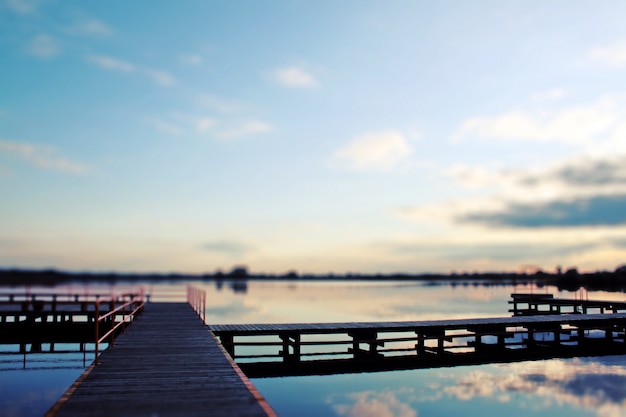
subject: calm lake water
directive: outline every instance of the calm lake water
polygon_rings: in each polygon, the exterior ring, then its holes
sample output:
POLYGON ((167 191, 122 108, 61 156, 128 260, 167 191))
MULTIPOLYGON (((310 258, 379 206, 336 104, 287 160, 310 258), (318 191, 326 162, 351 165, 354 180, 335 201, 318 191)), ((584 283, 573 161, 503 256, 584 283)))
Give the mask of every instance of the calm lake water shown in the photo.
MULTIPOLYGON (((296 416, 361 416, 394 417, 455 416, 527 416, 532 415, 626 417, 626 356, 609 356, 600 358, 554 359, 541 361, 419 370, 340 375, 252 379, 255 385, 281 417, 296 416)), ((246 283, 225 281, 220 283, 198 282, 192 283, 207 290, 207 323, 263 323, 427 320, 431 319, 509 316, 507 303, 512 292, 553 293, 556 297, 573 298, 576 294, 548 287, 544 288, 500 285, 433 285, 426 282, 296 281, 250 281, 246 283)), ((93 360, 93 354, 30 354, 25 357, 8 348, 0 348, 0 416, 42 416, 93 360)), ((185 283, 164 284, 143 283, 153 301, 185 301, 185 283)), ((112 286, 74 285, 55 288, 55 292, 103 293, 112 291, 112 286)), ((626 301, 626 295, 621 293, 592 292, 588 298, 626 301)), ((25 292, 24 288, 0 288, 4 292, 25 292)), ((32 293, 41 289, 29 288, 32 293)))

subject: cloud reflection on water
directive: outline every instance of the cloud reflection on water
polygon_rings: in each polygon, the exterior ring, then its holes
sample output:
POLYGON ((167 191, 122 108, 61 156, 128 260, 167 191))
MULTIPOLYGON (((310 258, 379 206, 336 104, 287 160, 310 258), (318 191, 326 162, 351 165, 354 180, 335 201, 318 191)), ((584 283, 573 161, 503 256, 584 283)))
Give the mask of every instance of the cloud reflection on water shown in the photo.
POLYGON ((379 392, 375 391, 366 391, 347 394, 342 399, 338 397, 328 400, 333 403, 333 408, 339 416, 346 417, 417 417, 417 411, 411 407, 407 399, 398 397, 405 397, 413 391, 409 389, 403 389, 398 391, 384 390, 379 392))
POLYGON ((558 359, 508 364, 496 364, 473 367, 456 367, 443 370, 419 370, 394 373, 392 378, 384 373, 372 375, 368 382, 356 376, 337 377, 335 382, 330 382, 326 403, 338 417, 367 417, 371 416, 394 417, 411 417, 424 416, 442 412, 451 415, 478 416, 493 415, 526 416, 531 415, 619 417, 626 417, 626 372, 621 355, 601 358, 558 359), (362 389, 352 391, 342 388, 347 381, 352 381, 362 389))
POLYGON ((511 401, 512 397, 521 395, 532 398, 525 403, 534 409, 546 409, 556 406, 568 405, 593 411, 600 417, 616 417, 626 415, 626 369, 622 366, 604 364, 598 359, 587 361, 579 359, 571 360, 551 360, 539 362, 530 362, 496 366, 506 373, 492 373, 480 370, 470 373, 457 380, 455 384, 444 388, 444 392, 449 396, 465 402, 479 398, 494 398, 505 403, 511 401))

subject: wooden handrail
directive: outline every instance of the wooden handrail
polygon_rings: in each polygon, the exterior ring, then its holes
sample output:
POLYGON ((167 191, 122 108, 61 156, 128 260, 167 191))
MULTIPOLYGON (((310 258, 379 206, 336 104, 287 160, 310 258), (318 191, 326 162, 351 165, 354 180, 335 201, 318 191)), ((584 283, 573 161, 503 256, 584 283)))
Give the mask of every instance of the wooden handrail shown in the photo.
POLYGON ((187 301, 202 320, 206 324, 206 290, 202 290, 196 287, 189 285, 187 287, 187 301))
POLYGON ((115 331, 121 327, 123 332, 127 322, 132 322, 135 316, 141 312, 145 304, 143 288, 138 293, 125 293, 118 296, 112 296, 105 299, 100 299, 95 302, 95 364, 98 365, 99 361, 99 345, 110 336, 110 345, 114 345, 115 337, 115 331), (112 326, 104 335, 100 336, 100 322, 110 318, 112 326), (107 301, 110 305, 110 309, 104 314, 100 316, 100 304, 107 301), (120 311, 122 315, 122 320, 116 324, 115 317, 120 311), (116 305, 121 298, 123 303, 117 307, 116 305), (132 311, 126 312, 127 308, 132 311), (124 300, 128 298, 128 302, 124 300))

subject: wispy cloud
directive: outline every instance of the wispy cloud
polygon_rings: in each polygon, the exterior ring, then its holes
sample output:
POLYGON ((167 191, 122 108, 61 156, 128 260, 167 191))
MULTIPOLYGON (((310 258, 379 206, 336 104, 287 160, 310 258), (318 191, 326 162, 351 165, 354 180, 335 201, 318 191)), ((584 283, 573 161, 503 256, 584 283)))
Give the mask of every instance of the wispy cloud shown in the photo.
POLYGON ((197 132, 201 133, 209 131, 215 124, 215 120, 211 118, 207 117, 201 117, 203 118, 196 119, 194 125, 195 123, 195 128, 197 132))
POLYGON ((528 366, 528 364, 507 364, 507 372, 491 373, 480 371, 472 372, 455 381, 454 385, 443 387, 444 392, 449 396, 465 401, 482 397, 491 398, 499 398, 503 401, 509 401, 512 396, 523 395, 535 403, 535 412, 556 405, 569 404, 601 417, 622 416, 626 402, 626 374, 621 366, 604 365, 597 360, 588 362, 578 359, 570 361, 555 360, 545 361, 539 366, 528 366))
POLYGON ((535 92, 530 96, 531 100, 541 102, 547 102, 560 100, 566 97, 568 93, 564 89, 558 88, 555 88, 547 90, 539 91, 535 92))
POLYGON ((606 226, 626 224, 626 184, 626 154, 612 157, 583 157, 571 158, 540 169, 497 170, 491 171, 481 167, 456 167, 448 172, 461 185, 478 191, 485 190, 490 193, 456 201, 444 201, 428 205, 402 209, 400 214, 417 219, 440 219, 446 222, 466 224, 480 224, 494 228, 507 227, 525 228, 606 226))
POLYGON ((259 120, 240 120, 218 119, 210 116, 181 113, 176 112, 171 114, 164 118, 150 118, 146 121, 161 132, 176 136, 184 134, 193 135, 201 135, 215 138, 221 140, 228 140, 242 138, 270 132, 274 130, 273 126, 267 122, 259 120))
POLYGON ((140 72, 146 75, 150 78, 157 84, 168 87, 176 84, 176 79, 170 73, 166 71, 149 68, 140 68, 140 72))
POLYGON ((338 396, 331 399, 331 402, 340 402, 342 403, 332 405, 339 416, 350 417, 417 417, 417 411, 411 407, 409 403, 399 399, 396 392, 389 390, 384 390, 380 392, 374 391, 366 391, 348 394, 345 399, 340 399, 338 396))
POLYGON ((180 61, 183 65, 194 66, 200 65, 204 63, 204 59, 202 55, 196 54, 184 54, 180 56, 180 61))
POLYGON ((8 8, 18 13, 26 14, 35 12, 37 8, 39 2, 35 0, 6 0, 5 4, 6 4, 8 8))
POLYGON ((566 108, 559 110, 534 112, 525 110, 513 110, 505 113, 492 116, 474 117, 465 120, 453 135, 453 140, 458 141, 470 139, 509 140, 554 141, 569 143, 585 143, 602 134, 606 134, 619 120, 617 103, 612 99, 607 97, 587 105, 566 108))
POLYGON ((597 46, 589 50, 589 57, 592 62, 598 63, 611 68, 623 68, 626 64, 626 40, 622 40, 609 45, 597 46))
POLYGON ((87 58, 88 61, 104 69, 124 72, 131 73, 136 72, 137 70, 136 66, 132 63, 108 56, 102 55, 89 55, 87 58))
POLYGON ((60 45, 58 40, 50 35, 46 34, 40 34, 29 41, 26 47, 26 51, 31 55, 36 56, 40 58, 48 58, 53 57, 59 54, 60 50, 60 45))
POLYGON ((202 249, 207 251, 225 253, 234 256, 241 256, 255 249, 251 245, 239 241, 231 240, 216 240, 214 241, 210 241, 201 245, 202 249))
POLYGON ((356 138, 346 145, 336 150, 333 155, 334 159, 347 163, 350 168, 360 170, 389 170, 394 168, 411 155, 413 151, 412 147, 403 134, 395 131, 388 131, 386 132, 366 134, 356 138))
POLYGON ((176 78, 166 71, 140 66, 133 63, 105 55, 87 55, 87 61, 103 69, 131 74, 135 73, 143 75, 149 78, 154 82, 159 85, 168 87, 176 84, 176 78))
POLYGON ((312 88, 319 87, 320 84, 314 74, 299 66, 291 66, 275 69, 272 74, 275 81, 286 87, 293 88, 312 88))
POLYGON ((217 134, 220 139, 228 140, 266 133, 268 133, 274 130, 273 126, 265 121, 257 120, 245 120, 243 121, 230 123, 226 128, 220 130, 218 134, 217 134))
POLYGON ((232 113, 236 113, 240 112, 244 110, 246 106, 242 103, 236 100, 205 93, 206 94, 199 94, 197 97, 198 104, 210 110, 225 114, 232 113))
POLYGON ((68 159, 61 155, 51 146, 23 142, 0 140, 0 152, 16 157, 29 164, 40 168, 75 174, 84 174, 90 170, 89 166, 68 159))
POLYGON ((610 157, 576 157, 556 162, 547 167, 510 170, 497 170, 491 171, 482 167, 468 167, 458 166, 449 170, 449 174, 461 184, 474 189, 485 188, 498 188, 509 198, 515 198, 522 201, 545 201, 555 198, 573 198, 588 197, 598 195, 612 195, 626 193, 626 154, 618 154, 610 157))
POLYGON ((114 34, 114 30, 109 26, 103 22, 99 20, 91 18, 93 19, 89 19, 77 22, 71 26, 68 27, 64 30, 68 33, 76 35, 103 36, 110 36, 114 34))
POLYGON ((157 119, 150 119, 146 121, 153 126, 158 131, 166 134, 176 136, 181 135, 185 133, 185 129, 178 125, 165 120, 157 119))

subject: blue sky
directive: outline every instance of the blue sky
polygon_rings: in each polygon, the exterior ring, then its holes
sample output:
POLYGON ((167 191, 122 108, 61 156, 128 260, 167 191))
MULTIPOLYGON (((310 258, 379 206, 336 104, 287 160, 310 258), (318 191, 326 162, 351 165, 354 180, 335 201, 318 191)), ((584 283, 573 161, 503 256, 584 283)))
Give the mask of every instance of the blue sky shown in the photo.
POLYGON ((611 269, 626 261, 626 3, 619 1, 265 1, 111 2, 2 0, 0 14, 0 266, 47 267, 81 270, 205 272, 246 264, 254 272, 430 272, 553 269, 558 265, 586 270, 611 269))

